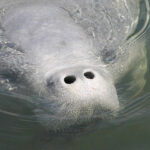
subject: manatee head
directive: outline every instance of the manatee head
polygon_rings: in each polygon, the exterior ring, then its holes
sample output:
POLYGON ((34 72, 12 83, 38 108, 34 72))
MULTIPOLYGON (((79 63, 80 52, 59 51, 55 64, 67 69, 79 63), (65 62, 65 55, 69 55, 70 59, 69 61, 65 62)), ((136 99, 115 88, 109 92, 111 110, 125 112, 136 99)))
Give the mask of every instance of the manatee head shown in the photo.
POLYGON ((16 53, 14 55, 10 53, 11 57, 4 56, 5 59, 1 60, 3 64, 1 67, 1 81, 8 81, 1 84, 1 88, 3 88, 6 90, 10 90, 10 92, 19 94, 27 96, 34 98, 33 102, 36 106, 36 109, 33 111, 36 116, 37 120, 47 128, 52 130, 56 130, 64 128, 67 128, 76 124, 80 124, 92 121, 98 119, 106 119, 113 115, 112 114, 118 110, 119 106, 119 102, 114 84, 114 83, 109 72, 108 72, 103 64, 100 65, 99 62, 92 57, 88 59, 83 57, 79 59, 75 57, 70 57, 66 54, 62 52, 63 58, 60 54, 53 60, 51 53, 47 55, 35 53, 28 55, 24 52, 19 52, 16 56, 17 50, 10 49, 16 53))
POLYGON ((89 64, 85 65, 81 65, 77 66, 71 66, 64 68, 58 69, 44 75, 38 79, 42 82, 36 82, 37 78, 32 82, 34 82, 33 89, 42 96, 44 100, 39 102, 40 106, 40 109, 35 111, 36 114, 39 114, 39 118, 43 124, 52 129, 53 128, 65 128, 72 125, 77 124, 84 123, 92 120, 99 119, 105 119, 108 117, 119 108, 119 104, 117 95, 116 90, 113 83, 110 78, 107 71, 103 68, 92 66, 89 64), (41 116, 41 109, 44 114, 41 116))
MULTIPOLYGON (((11 91, 13 92, 35 97, 34 102, 37 106, 37 109, 33 110, 39 121, 47 128, 53 130, 63 129, 74 125, 83 123, 95 119, 103 119, 112 114, 119 108, 119 103, 115 87, 112 79, 110 73, 106 70, 105 66, 101 61, 94 53, 93 49, 96 49, 91 43, 90 39, 86 34, 83 29, 72 20, 69 15, 64 9, 58 8, 49 4, 49 6, 33 5, 25 5, 9 9, 5 14, 2 24, 6 38, 14 44, 8 44, 2 48, 1 58, 0 63, 2 64, 0 70, 3 79, 7 79, 10 85, 16 87, 11 91)), ((8 85, 2 85, 4 86, 6 90, 8 85)))

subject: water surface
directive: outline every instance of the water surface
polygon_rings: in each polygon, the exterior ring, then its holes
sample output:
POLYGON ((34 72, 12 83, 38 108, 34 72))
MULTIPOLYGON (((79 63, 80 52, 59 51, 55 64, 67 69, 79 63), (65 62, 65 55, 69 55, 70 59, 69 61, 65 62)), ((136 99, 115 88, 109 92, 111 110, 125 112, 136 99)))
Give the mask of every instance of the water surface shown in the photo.
POLYGON ((145 85, 140 88, 132 87, 134 81, 132 76, 131 76, 130 72, 116 85, 118 93, 122 107, 118 113, 116 117, 111 120, 104 121, 94 126, 92 124, 87 127, 90 129, 85 132, 79 133, 81 132, 60 133, 56 134, 47 132, 37 121, 36 118, 32 112, 35 106, 31 101, 24 100, 23 101, 24 97, 18 97, 17 99, 15 95, 11 95, 11 96, 4 91, 0 91, 0 149, 5 150, 35 150, 74 150, 101 150, 99 149, 106 150, 150 150, 150 141, 149 143, 150 136, 150 73, 150 49, 149 44, 150 40, 149 17, 149 2, 142 0, 141 3, 141 12, 140 21, 135 31, 128 39, 132 39, 133 36, 133 41, 139 42, 145 39, 146 43, 146 47, 147 71, 144 79, 145 85))

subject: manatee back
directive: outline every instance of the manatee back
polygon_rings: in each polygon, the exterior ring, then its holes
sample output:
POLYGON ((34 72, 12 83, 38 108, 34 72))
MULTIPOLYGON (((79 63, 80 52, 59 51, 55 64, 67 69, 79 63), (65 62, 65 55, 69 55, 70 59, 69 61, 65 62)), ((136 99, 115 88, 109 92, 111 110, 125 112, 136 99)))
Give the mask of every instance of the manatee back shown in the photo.
MULTIPOLYGON (((24 0, 19 1, 19 0, 12 1, 8 0, 2 0, 0 3, 2 10, 7 11, 7 9, 12 9, 17 11, 18 8, 23 5, 34 5, 35 7, 35 11, 31 12, 29 13, 31 14, 26 14, 31 21, 31 25, 35 20, 36 19, 31 17, 35 13, 36 9, 40 11, 36 13, 42 12, 41 15, 42 17, 43 11, 37 8, 36 4, 40 2, 40 5, 47 6, 47 4, 51 4, 55 5, 59 8, 63 8, 69 15, 70 19, 71 19, 77 24, 82 27, 86 33, 90 37, 91 37, 93 41, 96 48, 95 53, 99 54, 100 57, 100 54, 105 62, 105 63, 110 60, 114 58, 114 56, 116 53, 119 45, 126 40, 128 35, 134 30, 137 23, 138 6, 138 2, 133 2, 130 0, 125 0, 121 1, 115 0, 112 1, 108 0, 97 0, 99 1, 93 0, 86 0, 88 1, 80 0, 60 0, 62 1, 54 0, 48 0, 40 1, 42 0, 37 0, 35 5, 35 0, 28 0, 24 2, 24 0), (132 13, 130 8, 132 8, 132 13)), ((28 25, 26 25, 25 18, 25 12, 23 16, 22 14, 22 20, 17 20, 20 22, 29 29, 30 24, 28 21, 28 25)), ((26 31, 24 29, 24 34, 24 38, 19 41, 24 41, 28 39, 25 39, 26 35, 28 37, 25 33, 26 31)), ((9 22, 8 16, 5 22, 9 22)), ((63 18, 65 23, 67 20, 63 18)), ((34 26, 31 30, 35 29, 35 27, 34 26)), ((16 33, 15 38, 17 38, 17 33, 16 33)), ((62 25, 64 24, 60 24, 60 28, 62 25)), ((63 16, 60 14, 61 17, 59 19, 63 16)), ((14 29, 15 31, 14 32, 18 32, 14 29)), ((7 30, 9 30, 8 27, 7 30)))
POLYGON ((14 6, 8 6, 9 10, 6 9, 6 13, 5 14, 3 18, 2 16, 2 26, 5 30, 4 34, 10 41, 22 47, 28 53, 30 50, 33 54, 34 51, 40 53, 42 50, 42 54, 47 53, 52 53, 55 51, 60 51, 58 52, 64 51, 61 53, 67 53, 76 51, 76 53, 81 46, 83 50, 83 51, 89 49, 89 41, 86 35, 81 27, 76 25, 73 21, 69 16, 68 12, 61 8, 50 3, 47 4, 39 2, 40 3, 32 3, 34 4, 30 3, 17 4, 14 6), (79 43, 75 45, 74 43, 79 43), (68 52, 63 52, 66 51, 68 52))

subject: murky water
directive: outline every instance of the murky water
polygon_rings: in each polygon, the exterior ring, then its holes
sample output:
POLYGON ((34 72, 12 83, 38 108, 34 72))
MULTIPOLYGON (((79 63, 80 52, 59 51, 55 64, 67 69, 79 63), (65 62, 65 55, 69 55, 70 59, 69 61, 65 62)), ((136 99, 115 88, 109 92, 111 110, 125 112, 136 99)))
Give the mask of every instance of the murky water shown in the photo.
MULTIPOLYGON (((116 85, 122 106, 122 109, 118 113, 116 117, 111 120, 104 121, 99 124, 89 124, 88 129, 81 132, 72 131, 65 133, 60 133, 56 134, 47 132, 37 121, 36 118, 32 112, 35 106, 31 101, 23 100, 29 98, 19 97, 16 98, 15 94, 11 96, 4 91, 0 91, 0 149, 3 150, 69 150, 123 150, 150 150, 150 141, 149 143, 150 135, 150 72, 150 49, 149 45, 150 41, 150 29, 149 10, 145 8, 145 4, 149 9, 149 2, 142 0, 141 3, 141 8, 143 12, 140 17, 140 22, 135 32, 130 37, 139 41, 139 42, 146 39, 146 47, 147 71, 143 82, 145 82, 144 89, 141 83, 138 88, 132 86, 134 82, 130 72, 116 85)), ((80 131, 80 126, 78 130, 80 131)))

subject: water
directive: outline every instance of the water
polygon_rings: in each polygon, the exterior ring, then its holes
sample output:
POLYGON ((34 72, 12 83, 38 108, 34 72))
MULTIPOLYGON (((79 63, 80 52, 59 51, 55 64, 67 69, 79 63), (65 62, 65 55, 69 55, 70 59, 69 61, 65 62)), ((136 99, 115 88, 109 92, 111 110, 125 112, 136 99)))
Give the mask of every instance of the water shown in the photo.
MULTIPOLYGON (((71 131, 67 133, 60 133, 56 134, 47 132, 37 121, 32 111, 35 107, 32 101, 28 101, 27 98, 21 97, 17 97, 17 99, 15 95, 10 95, 3 91, 1 91, 0 96, 0 149, 5 150, 35 150, 90 150, 127 150, 150 150, 150 126, 149 128, 150 120, 150 68, 150 51, 149 44, 150 40, 149 17, 149 11, 145 11, 144 7, 140 7, 143 8, 143 12, 140 17, 140 22, 136 30, 130 37, 139 41, 143 39, 146 39, 147 71, 145 77, 145 83, 144 87, 140 88, 141 84, 137 89, 132 86, 134 82, 130 72, 116 85, 122 106, 122 109, 119 111, 117 116, 111 120, 104 121, 100 124, 89 124, 88 128, 81 132, 73 132, 71 131), (26 99, 23 101, 22 99, 26 99)), ((146 2, 147 8, 149 4, 147 0, 146 2)), ((141 6, 146 4, 142 1, 141 6)))

